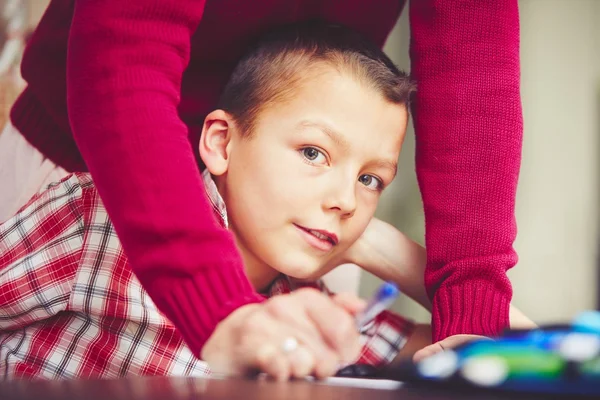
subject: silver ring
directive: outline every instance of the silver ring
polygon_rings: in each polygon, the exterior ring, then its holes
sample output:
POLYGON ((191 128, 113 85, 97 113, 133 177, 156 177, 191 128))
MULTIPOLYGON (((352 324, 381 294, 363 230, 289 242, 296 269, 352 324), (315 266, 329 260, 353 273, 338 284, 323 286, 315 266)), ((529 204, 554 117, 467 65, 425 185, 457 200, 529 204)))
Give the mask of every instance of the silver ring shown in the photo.
POLYGON ((290 336, 283 341, 281 345, 281 349, 283 353, 288 354, 292 353, 293 352, 298 348, 299 344, 296 338, 290 336))

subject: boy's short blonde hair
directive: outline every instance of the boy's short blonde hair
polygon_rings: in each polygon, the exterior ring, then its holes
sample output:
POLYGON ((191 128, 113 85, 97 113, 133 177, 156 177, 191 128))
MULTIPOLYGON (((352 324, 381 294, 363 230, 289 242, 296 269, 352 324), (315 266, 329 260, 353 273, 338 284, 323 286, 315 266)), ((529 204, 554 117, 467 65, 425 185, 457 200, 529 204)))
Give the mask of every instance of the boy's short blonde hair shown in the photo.
POLYGON ((404 105, 408 108, 415 86, 406 73, 400 71, 381 49, 356 32, 342 26, 318 21, 312 21, 288 25, 275 29, 262 38, 237 64, 221 96, 218 107, 228 112, 233 116, 245 135, 251 136, 256 118, 264 107, 284 101, 292 96, 299 83, 319 72, 319 67, 332 67, 344 73, 349 73, 360 82, 371 87, 381 93, 384 98, 391 103, 404 105))

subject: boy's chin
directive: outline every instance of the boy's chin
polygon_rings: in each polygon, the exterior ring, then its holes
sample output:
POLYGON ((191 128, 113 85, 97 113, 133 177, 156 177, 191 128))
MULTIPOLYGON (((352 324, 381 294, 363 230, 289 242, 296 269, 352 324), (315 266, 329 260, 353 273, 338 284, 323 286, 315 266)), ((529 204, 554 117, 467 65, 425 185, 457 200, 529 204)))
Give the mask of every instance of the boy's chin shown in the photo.
POLYGON ((336 254, 328 254, 324 256, 315 254, 295 248, 289 248, 285 251, 281 251, 276 254, 271 253, 271 258, 263 258, 271 268, 292 278, 303 281, 314 281, 319 279, 331 270, 332 259, 336 254))
POLYGON ((300 266, 297 262, 293 265, 288 263, 285 268, 277 269, 282 273, 292 278, 302 281, 315 281, 319 279, 327 272, 324 266, 318 265, 313 266, 304 264, 300 266))

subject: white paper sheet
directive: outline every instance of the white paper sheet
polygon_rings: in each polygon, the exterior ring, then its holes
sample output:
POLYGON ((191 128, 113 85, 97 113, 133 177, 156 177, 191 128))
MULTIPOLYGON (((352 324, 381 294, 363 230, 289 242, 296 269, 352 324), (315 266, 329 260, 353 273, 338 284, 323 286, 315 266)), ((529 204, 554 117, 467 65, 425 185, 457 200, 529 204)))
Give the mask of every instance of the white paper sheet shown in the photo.
POLYGON ((308 380, 315 381, 315 383, 320 384, 336 386, 340 386, 384 390, 395 390, 403 386, 402 382, 390 380, 374 379, 346 378, 340 377, 331 377, 333 378, 328 378, 322 381, 318 381, 311 378, 307 378, 308 380))

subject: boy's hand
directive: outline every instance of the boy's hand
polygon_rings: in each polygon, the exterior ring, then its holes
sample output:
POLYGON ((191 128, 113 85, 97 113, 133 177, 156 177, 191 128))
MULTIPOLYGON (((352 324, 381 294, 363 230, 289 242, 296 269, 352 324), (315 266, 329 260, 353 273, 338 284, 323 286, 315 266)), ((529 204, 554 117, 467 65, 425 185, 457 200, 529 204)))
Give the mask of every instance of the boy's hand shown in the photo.
POLYGON ((286 380, 293 377, 300 378, 311 375, 322 378, 334 375, 340 365, 352 362, 358 357, 361 348, 358 331, 355 326, 353 315, 364 306, 361 300, 350 294, 331 298, 313 289, 301 289, 292 293, 276 296, 263 303, 244 306, 235 311, 220 323, 203 348, 201 358, 208 363, 213 372, 230 375, 246 374, 252 372, 264 372, 279 380, 286 380))

